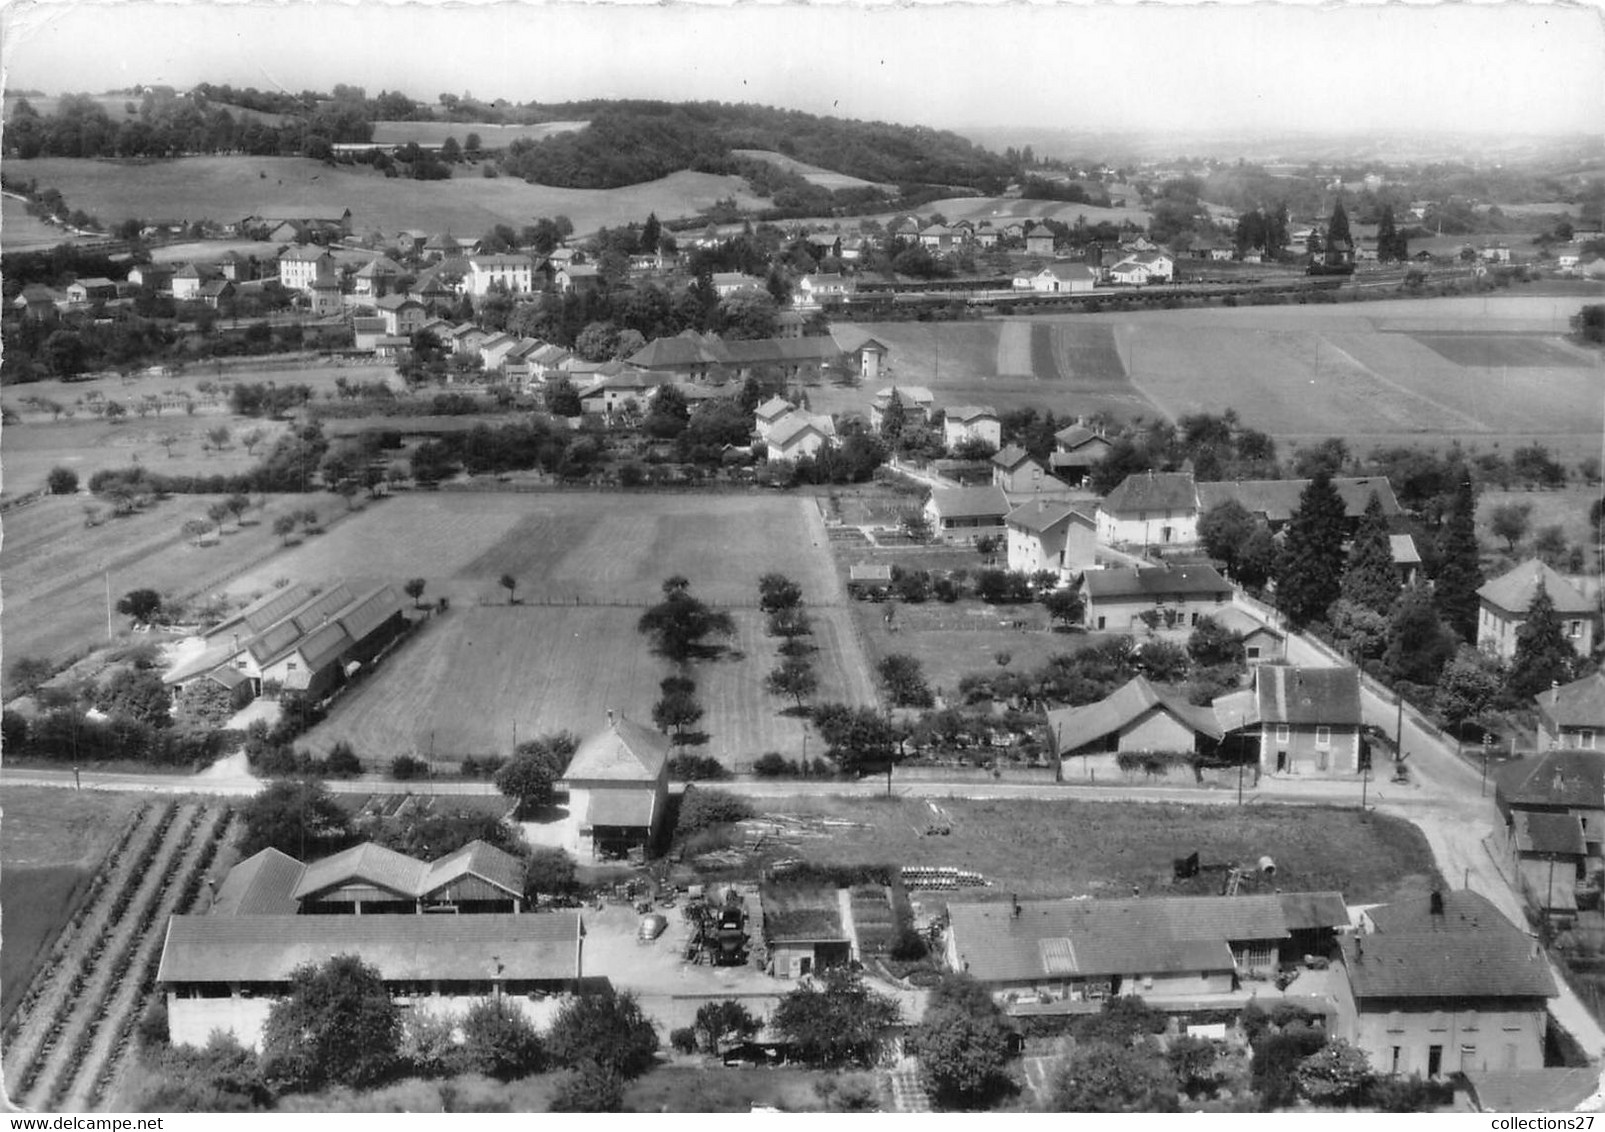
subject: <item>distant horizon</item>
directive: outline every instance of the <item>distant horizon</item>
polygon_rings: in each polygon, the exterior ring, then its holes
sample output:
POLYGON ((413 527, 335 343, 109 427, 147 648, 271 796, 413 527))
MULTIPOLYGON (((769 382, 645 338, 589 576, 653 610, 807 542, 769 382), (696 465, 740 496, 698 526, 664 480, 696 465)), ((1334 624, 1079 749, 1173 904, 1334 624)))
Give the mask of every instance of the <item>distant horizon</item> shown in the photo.
POLYGON ((1605 23, 1598 8, 1562 4, 1434 5, 1367 4, 1121 5, 1102 3, 990 6, 925 2, 907 6, 498 3, 451 7, 298 1, 279 5, 104 3, 94 0, 19 0, 0 10, 0 60, 7 87, 67 93, 204 82, 295 92, 346 84, 435 104, 441 92, 546 104, 598 99, 747 102, 837 117, 953 130, 1047 130, 1132 137, 1191 133, 1203 137, 1414 135, 1535 139, 1605 135, 1605 23))

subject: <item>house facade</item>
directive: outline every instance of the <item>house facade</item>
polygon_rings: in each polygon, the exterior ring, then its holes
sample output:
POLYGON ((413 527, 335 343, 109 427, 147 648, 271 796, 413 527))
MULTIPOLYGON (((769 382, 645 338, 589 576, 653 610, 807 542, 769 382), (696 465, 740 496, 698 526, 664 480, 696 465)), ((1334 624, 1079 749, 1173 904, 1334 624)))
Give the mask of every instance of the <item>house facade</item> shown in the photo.
POLYGON ((803 458, 817 456, 821 450, 836 444, 836 433, 833 420, 828 416, 795 411, 775 422, 765 437, 769 459, 794 462, 803 458))
POLYGON ((288 289, 310 292, 313 284, 319 275, 333 271, 335 262, 333 255, 324 249, 313 246, 301 246, 286 250, 279 258, 279 282, 288 289))
POLYGON ((1011 509, 1002 490, 994 486, 935 489, 925 505, 924 513, 935 536, 948 542, 972 542, 979 537, 1004 534, 1005 518, 1011 509))
POLYGON ((568 789, 569 810, 579 820, 577 853, 581 860, 593 863, 649 850, 663 829, 668 797, 668 759, 671 743, 666 735, 610 713, 608 727, 586 739, 577 750, 560 783, 568 789))
POLYGON ((499 288, 510 294, 527 294, 535 289, 533 260, 528 256, 516 253, 493 255, 479 255, 468 257, 468 292, 475 297, 482 297, 499 288))
POLYGON ((1107 544, 1148 546, 1192 543, 1197 541, 1198 495, 1191 473, 1161 473, 1150 471, 1129 476, 1100 502, 1097 513, 1099 539, 1107 544))
POLYGON ((1094 520, 1070 504, 1038 498, 1028 501, 1005 515, 1008 569, 1033 574, 1042 571, 1053 572, 1066 582, 1095 564, 1096 528, 1094 520))
POLYGON ((1146 614, 1157 617, 1156 630, 1191 631, 1202 617, 1215 615, 1231 603, 1232 587, 1209 565, 1191 565, 1087 570, 1082 581, 1086 626, 1091 631, 1143 634, 1148 628, 1146 614))
POLYGON ((951 450, 968 441, 980 441, 995 450, 1001 447, 1001 423, 996 411, 989 406, 971 406, 952 406, 944 411, 944 440, 947 448, 951 450))
POLYGON ((1255 670, 1256 691, 1260 721, 1260 768, 1262 773, 1336 777, 1353 775, 1361 771, 1361 713, 1359 672, 1355 667, 1311 668, 1264 664, 1255 670))
POLYGON ((1480 599, 1477 644, 1507 662, 1514 658, 1518 633, 1540 588, 1545 590, 1553 605, 1564 635, 1578 655, 1586 658, 1592 654, 1598 609, 1563 577, 1539 559, 1533 559, 1484 584, 1477 592, 1480 599))
POLYGON ((1011 445, 995 453, 991 460, 992 484, 1009 493, 1026 493, 1039 491, 1052 481, 1041 464, 1020 447, 1011 445))
POLYGON ((1047 712, 1048 745, 1058 758, 1092 754, 1145 752, 1190 753, 1206 751, 1224 736, 1212 708, 1193 705, 1178 697, 1162 693, 1140 674, 1101 701, 1047 712))
POLYGON ((1534 747, 1539 751, 1558 748, 1605 751, 1605 675, 1597 672, 1577 681, 1551 689, 1535 697, 1538 714, 1534 747))

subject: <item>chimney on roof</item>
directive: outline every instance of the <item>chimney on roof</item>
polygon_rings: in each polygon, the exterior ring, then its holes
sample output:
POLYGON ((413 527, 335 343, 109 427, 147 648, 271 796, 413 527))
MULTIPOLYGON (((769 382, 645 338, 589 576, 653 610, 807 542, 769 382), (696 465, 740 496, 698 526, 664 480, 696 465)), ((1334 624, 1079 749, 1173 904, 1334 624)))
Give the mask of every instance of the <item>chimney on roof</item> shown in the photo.
POLYGON ((612 726, 616 724, 615 711, 610 708, 606 711, 609 725, 612 726))
POLYGON ((1355 959, 1357 962, 1363 959, 1363 934, 1355 935, 1355 959))
POLYGON ((1431 892, 1429 906, 1430 913, 1434 916, 1442 917, 1445 914, 1443 893, 1436 889, 1431 892))
POLYGON ((1018 919, 1023 911, 1022 906, 1016 893, 1011 893, 1010 897, 1012 909, 1012 917, 1018 919))

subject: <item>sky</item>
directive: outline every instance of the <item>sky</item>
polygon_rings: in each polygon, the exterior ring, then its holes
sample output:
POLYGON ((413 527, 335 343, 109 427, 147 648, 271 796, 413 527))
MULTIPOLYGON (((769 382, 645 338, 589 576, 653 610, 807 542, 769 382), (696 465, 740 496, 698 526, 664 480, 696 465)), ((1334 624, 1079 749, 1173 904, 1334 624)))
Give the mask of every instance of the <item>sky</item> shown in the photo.
POLYGON ((442 91, 519 102, 609 97, 751 101, 821 113, 947 128, 1013 126, 1111 131, 1454 131, 1522 135, 1605 131, 1605 9, 1593 3, 1226 3, 844 3, 527 3, 407 4, 366 0, 275 3, 111 3, 88 0, 10 0, 0 12, 0 59, 8 88, 95 92, 140 83, 186 86, 202 81, 298 91, 344 83, 433 101, 442 91))

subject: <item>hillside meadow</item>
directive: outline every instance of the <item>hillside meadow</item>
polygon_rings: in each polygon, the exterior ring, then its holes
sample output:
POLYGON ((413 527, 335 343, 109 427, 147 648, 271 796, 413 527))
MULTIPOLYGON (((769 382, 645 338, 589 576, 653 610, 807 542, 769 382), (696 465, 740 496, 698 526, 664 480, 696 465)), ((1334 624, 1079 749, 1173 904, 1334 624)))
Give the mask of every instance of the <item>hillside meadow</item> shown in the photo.
POLYGON ((336 166, 298 157, 207 156, 144 162, 57 158, 7 161, 7 175, 59 190, 71 208, 84 210, 109 225, 128 218, 176 217, 233 221, 252 214, 275 217, 337 216, 350 207, 355 231, 445 230, 476 235, 498 224, 525 225, 540 217, 567 215, 580 233, 644 218, 653 211, 661 220, 695 215, 721 198, 734 197, 742 207, 758 204, 739 177, 682 172, 655 181, 609 190, 558 189, 506 177, 486 178, 473 166, 458 166, 452 179, 436 182, 387 177, 366 166, 336 166))

